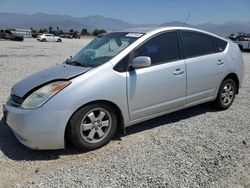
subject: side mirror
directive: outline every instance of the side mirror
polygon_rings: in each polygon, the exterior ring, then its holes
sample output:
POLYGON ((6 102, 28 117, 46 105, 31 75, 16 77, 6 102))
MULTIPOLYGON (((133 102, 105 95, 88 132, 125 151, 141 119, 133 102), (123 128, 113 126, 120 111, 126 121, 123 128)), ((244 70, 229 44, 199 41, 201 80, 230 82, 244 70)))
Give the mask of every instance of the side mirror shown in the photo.
POLYGON ((137 57, 132 60, 132 67, 135 68, 140 68, 149 67, 151 64, 151 58, 147 56, 139 56, 137 57))

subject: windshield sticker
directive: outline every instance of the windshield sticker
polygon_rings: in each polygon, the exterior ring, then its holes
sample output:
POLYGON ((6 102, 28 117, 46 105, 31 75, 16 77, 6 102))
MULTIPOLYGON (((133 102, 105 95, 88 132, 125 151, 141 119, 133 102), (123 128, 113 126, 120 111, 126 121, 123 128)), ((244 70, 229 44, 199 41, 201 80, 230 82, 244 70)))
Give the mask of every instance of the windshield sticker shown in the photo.
POLYGON ((138 33, 129 33, 125 36, 128 37, 133 37, 138 38, 142 36, 144 34, 138 33))

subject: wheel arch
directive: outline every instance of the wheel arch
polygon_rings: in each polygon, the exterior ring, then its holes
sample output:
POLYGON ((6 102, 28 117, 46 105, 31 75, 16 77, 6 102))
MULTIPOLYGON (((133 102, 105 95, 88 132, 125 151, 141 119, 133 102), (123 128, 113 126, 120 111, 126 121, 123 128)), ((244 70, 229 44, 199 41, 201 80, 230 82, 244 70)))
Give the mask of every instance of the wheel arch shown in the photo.
POLYGON ((106 100, 94 100, 96 101, 92 101, 85 104, 81 106, 76 110, 72 114, 69 119, 66 125, 64 132, 64 140, 65 144, 63 145, 68 146, 66 145, 70 144, 70 140, 68 134, 69 123, 71 119, 77 111, 86 106, 92 104, 98 104, 96 103, 101 104, 99 103, 106 104, 112 106, 112 107, 115 111, 117 118, 118 124, 117 122, 117 127, 118 129, 116 130, 120 130, 124 128, 124 118, 122 112, 118 106, 114 103, 110 101, 106 100))
POLYGON ((231 73, 227 74, 227 75, 223 80, 222 82, 227 79, 231 79, 235 81, 236 85, 236 94, 240 93, 239 92, 239 79, 236 73, 231 73))

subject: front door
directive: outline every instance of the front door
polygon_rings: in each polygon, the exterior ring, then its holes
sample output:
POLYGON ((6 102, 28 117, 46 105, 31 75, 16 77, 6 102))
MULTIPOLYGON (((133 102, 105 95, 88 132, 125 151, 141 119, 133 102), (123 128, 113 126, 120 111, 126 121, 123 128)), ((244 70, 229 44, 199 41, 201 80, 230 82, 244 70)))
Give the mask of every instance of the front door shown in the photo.
POLYGON ((181 59, 180 54, 179 45, 176 32, 168 32, 156 36, 151 39, 134 51, 134 57, 143 56, 147 56, 151 58, 152 65, 149 67, 128 71, 127 81, 128 97, 128 102, 131 121, 149 116, 182 106, 185 104, 186 90, 186 77, 185 62, 181 59))

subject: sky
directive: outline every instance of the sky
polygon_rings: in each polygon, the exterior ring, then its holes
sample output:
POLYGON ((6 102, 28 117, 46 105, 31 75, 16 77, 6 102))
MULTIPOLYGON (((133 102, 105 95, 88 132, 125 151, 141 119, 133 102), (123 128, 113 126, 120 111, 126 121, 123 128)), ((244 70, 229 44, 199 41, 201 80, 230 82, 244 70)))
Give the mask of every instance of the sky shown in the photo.
POLYGON ((101 15, 106 17, 122 19, 127 22, 141 24, 150 23, 159 24, 171 21, 184 21, 190 13, 190 16, 187 23, 194 24, 207 23, 207 22, 220 24, 231 21, 237 21, 250 22, 250 0, 87 0, 89 1, 83 0, 0 0, 0 12, 6 12, 30 14, 41 13, 45 13, 63 15, 68 15, 76 17, 81 17, 93 15, 101 15))

